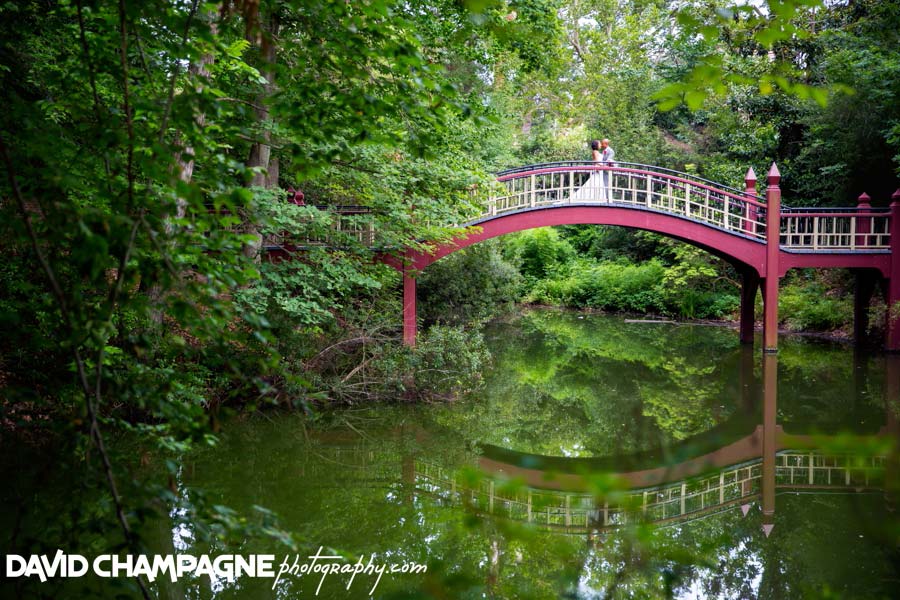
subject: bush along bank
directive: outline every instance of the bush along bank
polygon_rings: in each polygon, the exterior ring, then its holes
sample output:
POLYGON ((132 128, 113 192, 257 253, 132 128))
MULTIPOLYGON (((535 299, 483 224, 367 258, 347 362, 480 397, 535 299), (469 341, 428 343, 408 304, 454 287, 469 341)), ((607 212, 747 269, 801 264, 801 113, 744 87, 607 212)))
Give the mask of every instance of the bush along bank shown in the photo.
MULTIPOLYGON (((424 272, 420 280, 420 301, 426 322, 450 324, 478 323, 509 310, 514 304, 535 304, 585 310, 646 315, 685 320, 737 321, 740 307, 740 276, 732 266, 698 248, 653 234, 600 226, 569 226, 526 231, 471 247, 441 260, 424 272)), ((852 332, 853 304, 853 276, 847 270, 791 271, 782 281, 779 302, 780 326, 789 331, 821 333, 844 338, 852 332)), ((757 295, 757 315, 761 315, 761 297, 757 295)), ((869 321, 874 324, 882 322, 875 314, 869 321)), ((876 300, 872 311, 880 310, 876 300)))

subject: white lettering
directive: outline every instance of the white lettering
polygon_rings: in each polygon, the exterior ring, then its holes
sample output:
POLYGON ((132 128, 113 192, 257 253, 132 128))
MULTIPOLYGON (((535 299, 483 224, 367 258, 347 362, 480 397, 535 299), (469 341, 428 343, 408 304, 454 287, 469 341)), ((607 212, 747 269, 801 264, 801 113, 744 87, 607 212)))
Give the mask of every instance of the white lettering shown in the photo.
POLYGON ((179 579, 187 574, 191 573, 196 569, 197 561, 195 557, 191 555, 177 555, 178 563, 178 568, 177 570, 179 579))
POLYGON ((150 561, 146 555, 138 555, 132 571, 128 576, 135 577, 146 576, 152 583, 156 578, 155 572, 151 567, 150 561))
POLYGON ((27 561, 20 555, 10 554, 6 556, 6 577, 17 577, 21 576, 25 573, 25 569, 27 565, 27 561), (17 563, 16 567, 13 563, 17 563))
POLYGON ((255 570, 255 574, 251 574, 250 576, 261 577, 274 577, 274 569, 273 564, 276 556, 264 554, 262 555, 255 555, 255 561, 256 565, 255 570))
POLYGON ((46 577, 41 567, 40 557, 36 555, 33 555, 29 557, 27 566, 25 572, 25 576, 29 577, 33 575, 37 575, 43 583, 46 581, 46 577))
POLYGON ((101 564, 104 562, 109 562, 111 558, 110 555, 100 555, 95 558, 92 565, 94 573, 101 577, 112 577, 111 573, 101 568, 101 564))
POLYGON ((127 554, 124 558, 117 555, 112 555, 112 564, 113 562, 112 571, 114 577, 129 577, 132 567, 132 556, 127 554))
POLYGON ((198 577, 203 575, 207 575, 212 583, 214 577, 213 568, 212 564, 208 555, 201 555, 199 559, 197 567, 194 573, 198 577))
POLYGON ((213 562, 213 570, 216 576, 224 578, 230 582, 234 582, 234 557, 231 555, 224 555, 216 558, 213 562))
MULTIPOLYGON (((42 564, 45 577, 53 577, 57 575, 57 570, 61 570, 65 561, 63 552, 60 548, 55 555, 55 556, 51 564, 46 555, 41 555, 40 559, 42 564)), ((64 576, 64 573, 60 574, 64 576)))
POLYGON ((275 555, 223 555, 219 556, 178 554, 174 555, 132 555, 104 554, 94 557, 92 561, 80 555, 67 555, 60 549, 53 554, 27 556, 12 554, 6 555, 5 570, 7 577, 34 577, 43 582, 56 577, 82 577, 90 571, 103 578, 122 577, 144 577, 151 582, 166 575, 173 584, 183 577, 209 577, 211 582, 222 579, 232 583, 241 576, 274 578, 273 590, 285 576, 303 576, 313 574, 320 576, 315 594, 319 594, 326 578, 330 575, 348 575, 346 590, 350 589, 358 574, 377 575, 369 595, 374 594, 385 572, 396 573, 426 573, 427 567, 416 563, 378 564, 374 555, 369 555, 367 563, 362 555, 355 563, 347 563, 343 557, 323 554, 325 548, 321 546, 303 562, 300 554, 285 555, 278 566, 276 575, 275 555))
POLYGON ((69 555, 68 558, 67 577, 83 577, 89 571, 89 563, 86 558, 80 555, 69 555))
MULTIPOLYGON (((155 555, 153 563, 154 578, 160 576, 168 572, 171 582, 174 583, 177 581, 177 577, 175 561, 175 557, 172 555, 164 555, 166 556, 155 555)), ((150 579, 152 582, 154 579, 150 579)))

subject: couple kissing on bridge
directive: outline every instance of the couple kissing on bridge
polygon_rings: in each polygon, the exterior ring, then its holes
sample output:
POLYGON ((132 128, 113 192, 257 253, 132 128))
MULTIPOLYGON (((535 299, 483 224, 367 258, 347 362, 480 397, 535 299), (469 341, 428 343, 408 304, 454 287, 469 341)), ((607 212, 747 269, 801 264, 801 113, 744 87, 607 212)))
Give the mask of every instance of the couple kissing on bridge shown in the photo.
MULTIPOLYGON (((610 186, 611 174, 607 169, 592 173, 569 200, 574 202, 585 201, 611 201, 610 186)), ((598 162, 607 167, 614 167, 615 152, 609 144, 609 140, 605 138, 600 141, 594 140, 590 143, 592 161, 598 162)))

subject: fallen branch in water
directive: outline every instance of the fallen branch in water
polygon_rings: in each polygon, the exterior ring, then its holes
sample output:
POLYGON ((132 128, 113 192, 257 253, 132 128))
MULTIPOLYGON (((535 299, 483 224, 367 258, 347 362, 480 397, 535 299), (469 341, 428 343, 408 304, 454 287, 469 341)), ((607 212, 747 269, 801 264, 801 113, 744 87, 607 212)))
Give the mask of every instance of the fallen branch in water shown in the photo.
POLYGON ((659 324, 678 324, 675 320, 645 320, 629 319, 625 319, 624 322, 628 324, 633 323, 659 324))

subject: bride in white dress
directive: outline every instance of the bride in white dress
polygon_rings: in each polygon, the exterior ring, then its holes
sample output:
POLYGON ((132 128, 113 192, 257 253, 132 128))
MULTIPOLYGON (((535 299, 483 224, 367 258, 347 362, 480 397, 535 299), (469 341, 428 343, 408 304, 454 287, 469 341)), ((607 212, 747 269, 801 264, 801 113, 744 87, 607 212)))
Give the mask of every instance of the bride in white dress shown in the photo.
MULTIPOLYGON (((570 202, 605 202, 610 200, 609 187, 611 175, 608 171, 593 171, 584 183, 570 198, 570 202)), ((591 142, 592 155, 592 161, 611 166, 614 156, 614 151, 609 145, 608 138, 601 141, 595 140, 591 142)))

